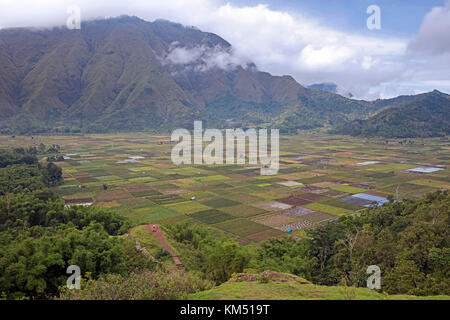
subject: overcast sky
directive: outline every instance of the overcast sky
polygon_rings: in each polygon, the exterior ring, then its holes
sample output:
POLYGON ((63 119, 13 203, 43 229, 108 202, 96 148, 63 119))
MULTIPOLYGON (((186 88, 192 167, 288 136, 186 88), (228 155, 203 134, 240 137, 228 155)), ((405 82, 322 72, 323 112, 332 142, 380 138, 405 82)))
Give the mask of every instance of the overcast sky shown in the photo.
POLYGON ((437 89, 450 94, 450 0, 241 0, 62 0, 0 0, 0 28, 29 26, 46 27, 65 24, 68 16, 67 8, 74 4, 80 7, 82 20, 126 14, 135 15, 150 22, 158 18, 166 19, 218 34, 233 45, 236 55, 255 62, 259 69, 277 75, 290 74, 303 85, 324 82, 334 82, 359 98, 370 99, 391 97, 403 94, 414 94, 437 89), (370 30, 365 23, 370 15, 366 11, 370 5, 378 5, 381 11, 381 29, 370 30))

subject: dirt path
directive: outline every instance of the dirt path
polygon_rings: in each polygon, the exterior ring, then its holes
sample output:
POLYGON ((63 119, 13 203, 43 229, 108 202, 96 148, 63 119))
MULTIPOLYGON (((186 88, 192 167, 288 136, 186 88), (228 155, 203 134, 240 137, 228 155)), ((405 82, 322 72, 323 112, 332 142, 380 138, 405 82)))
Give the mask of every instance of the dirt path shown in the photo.
POLYGON ((176 255, 172 248, 168 245, 164 238, 164 233, 160 230, 160 226, 156 224, 153 225, 149 225, 147 226, 148 232, 156 237, 159 242, 160 242, 164 249, 165 250, 171 255, 174 262, 177 268, 181 270, 185 268, 184 267, 180 260, 176 255))

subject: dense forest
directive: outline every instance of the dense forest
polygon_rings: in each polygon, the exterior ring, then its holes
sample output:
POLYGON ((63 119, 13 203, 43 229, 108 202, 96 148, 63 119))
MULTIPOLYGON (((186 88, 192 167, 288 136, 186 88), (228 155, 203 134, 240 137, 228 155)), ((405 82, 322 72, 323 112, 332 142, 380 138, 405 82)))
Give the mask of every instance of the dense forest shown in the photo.
POLYGON ((78 207, 66 208, 61 200, 48 188, 62 181, 62 170, 51 162, 39 163, 36 155, 40 152, 52 152, 57 150, 54 145, 48 149, 41 145, 40 151, 35 148, 0 151, 0 244, 2 248, 0 252, 0 294, 6 298, 47 298, 57 293, 57 289, 67 277, 64 270, 75 261, 77 265, 83 266, 94 278, 104 273, 124 273, 129 262, 122 244, 119 239, 109 236, 121 234, 129 228, 129 222, 122 217, 101 209, 78 207))
MULTIPOLYGON (((51 162, 39 163, 36 155, 38 152, 36 148, 30 148, 26 150, 20 148, 13 151, 4 151, 0 150, 0 196, 9 193, 24 193, 36 191, 40 191, 54 185, 62 183, 62 169, 51 162)), ((38 192, 43 195, 43 192, 38 192)))

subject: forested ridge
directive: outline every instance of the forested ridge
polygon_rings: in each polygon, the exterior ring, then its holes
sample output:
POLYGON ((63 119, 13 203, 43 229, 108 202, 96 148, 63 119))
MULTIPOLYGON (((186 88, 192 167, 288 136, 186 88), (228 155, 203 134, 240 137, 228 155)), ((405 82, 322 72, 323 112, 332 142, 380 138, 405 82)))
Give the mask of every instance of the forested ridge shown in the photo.
POLYGON ((450 134, 450 96, 435 90, 431 93, 418 95, 413 99, 395 104, 390 107, 367 119, 363 120, 355 120, 344 124, 340 124, 330 130, 330 133, 337 134, 346 134, 356 136, 396 138, 413 138, 418 137, 422 138, 433 137, 440 137, 450 134))

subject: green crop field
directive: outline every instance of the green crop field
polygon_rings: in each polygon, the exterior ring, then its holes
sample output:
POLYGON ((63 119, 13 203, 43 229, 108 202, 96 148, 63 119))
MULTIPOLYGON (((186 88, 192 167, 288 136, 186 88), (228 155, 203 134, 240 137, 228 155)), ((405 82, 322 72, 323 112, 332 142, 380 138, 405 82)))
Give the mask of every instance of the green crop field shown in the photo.
POLYGON ((189 222, 204 224, 213 229, 231 234, 244 241, 261 241, 272 236, 289 235, 284 230, 292 228, 294 234, 301 235, 306 228, 310 228, 326 219, 354 213, 364 208, 371 201, 350 197, 357 194, 386 198, 390 195, 398 199, 421 196, 428 192, 440 189, 450 189, 450 171, 448 167, 450 156, 449 142, 444 139, 413 139, 413 143, 401 144, 394 140, 389 141, 336 136, 314 133, 280 137, 280 169, 276 176, 260 176, 260 169, 252 165, 173 165, 170 154, 173 145, 167 142, 169 137, 151 135, 143 133, 109 135, 59 136, 12 137, 0 136, 0 146, 30 145, 55 143, 62 147, 62 153, 71 157, 56 163, 63 168, 64 184, 54 190, 66 200, 91 198, 94 206, 108 208, 132 219, 136 224, 189 222), (404 170, 426 166, 444 169, 436 172, 425 174, 409 173, 404 170), (306 208, 313 212, 302 217, 289 217, 289 209, 306 208), (274 214, 275 222, 263 216, 274 214))

